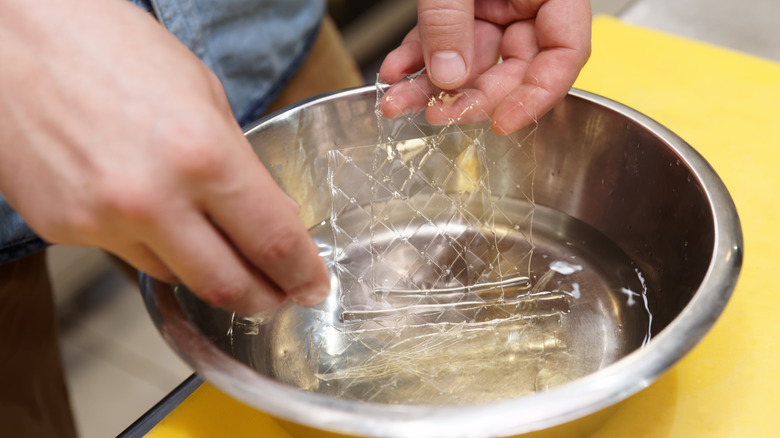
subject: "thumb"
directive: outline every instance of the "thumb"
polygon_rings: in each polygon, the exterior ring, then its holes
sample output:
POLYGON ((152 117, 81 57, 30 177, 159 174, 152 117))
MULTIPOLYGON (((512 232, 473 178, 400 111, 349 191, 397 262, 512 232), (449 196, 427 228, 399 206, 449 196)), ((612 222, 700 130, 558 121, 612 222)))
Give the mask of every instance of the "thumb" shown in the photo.
POLYGON ((465 84, 470 76, 472 63, 474 58, 474 0, 418 0, 418 30, 421 42, 425 63, 429 77, 433 84, 444 90, 452 90, 465 84))

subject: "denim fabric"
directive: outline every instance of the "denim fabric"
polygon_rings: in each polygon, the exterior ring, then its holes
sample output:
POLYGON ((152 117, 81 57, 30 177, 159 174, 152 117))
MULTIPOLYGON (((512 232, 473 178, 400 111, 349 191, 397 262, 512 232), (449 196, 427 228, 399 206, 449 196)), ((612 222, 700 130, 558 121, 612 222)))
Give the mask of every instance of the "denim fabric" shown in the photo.
POLYGON ((243 126, 256 120, 273 100, 296 71, 315 38, 325 9, 324 0, 150 0, 156 15, 160 22, 199 57, 220 78, 237 121, 243 126))
MULTIPOLYGON (((298 69, 314 41, 325 9, 324 0, 128 0, 156 16, 163 25, 196 54, 221 80, 236 120, 243 126, 258 119, 298 69)), ((34 233, 19 215, 9 207, 0 193, 0 265, 45 248, 47 244, 34 233)))
POLYGON ((41 239, 32 231, 19 214, 14 211, 7 203, 1 192, 0 195, 0 265, 33 253, 45 248, 48 244, 41 239))
POLYGON ((147 12, 152 13, 153 13, 153 9, 150 0, 128 0, 129 2, 134 4, 140 7, 147 12))

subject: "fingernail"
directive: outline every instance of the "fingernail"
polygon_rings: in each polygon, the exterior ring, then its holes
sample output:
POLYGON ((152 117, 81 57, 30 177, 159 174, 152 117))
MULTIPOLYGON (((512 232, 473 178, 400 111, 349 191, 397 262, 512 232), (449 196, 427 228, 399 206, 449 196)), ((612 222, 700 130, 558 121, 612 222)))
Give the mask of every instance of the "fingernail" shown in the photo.
POLYGON ((458 82, 466 75, 466 67, 465 62, 459 53, 454 51, 441 51, 433 53, 431 57, 430 74, 435 82, 446 85, 458 82))
POLYGON ((297 303, 304 306, 312 306, 316 305, 320 303, 326 299, 330 292, 330 287, 320 287, 304 292, 300 292, 291 298, 297 303))

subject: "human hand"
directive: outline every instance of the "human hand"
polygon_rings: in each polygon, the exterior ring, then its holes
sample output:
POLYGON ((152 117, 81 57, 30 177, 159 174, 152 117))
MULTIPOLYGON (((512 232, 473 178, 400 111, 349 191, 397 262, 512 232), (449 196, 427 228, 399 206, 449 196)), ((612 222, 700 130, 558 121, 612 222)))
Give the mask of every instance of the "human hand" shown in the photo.
POLYGON ((494 132, 504 135, 524 127, 542 116, 567 94, 590 54, 590 3, 586 0, 418 0, 418 24, 405 38, 401 45, 387 56, 380 69, 379 78, 382 83, 394 84, 385 94, 380 104, 381 113, 390 119, 425 109, 427 121, 434 124, 467 123, 491 119, 494 132), (424 67, 426 71, 413 81, 401 81, 424 67), (437 99, 443 90, 451 98, 437 99))
POLYGON ((310 306, 324 299, 330 289, 327 271, 298 216, 298 206, 276 185, 235 122, 219 81, 190 51, 144 12, 126 2, 98 0, 50 0, 47 4, 0 0, 0 188, 9 202, 41 237, 49 242, 100 247, 115 254, 158 279, 186 284, 194 293, 213 305, 247 314, 273 307, 287 297, 310 306))

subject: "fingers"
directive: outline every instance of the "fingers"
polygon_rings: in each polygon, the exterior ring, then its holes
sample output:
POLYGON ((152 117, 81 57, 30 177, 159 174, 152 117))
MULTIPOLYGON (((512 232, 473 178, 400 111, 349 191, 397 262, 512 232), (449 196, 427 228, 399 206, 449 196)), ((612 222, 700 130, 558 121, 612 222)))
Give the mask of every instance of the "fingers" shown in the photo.
POLYGON ((137 269, 159 280, 169 283, 179 283, 182 281, 173 274, 163 262, 144 244, 138 243, 119 248, 111 248, 112 253, 137 269))
POLYGON ((424 59, 422 55, 422 47, 416 26, 407 35, 400 46, 388 54, 381 65, 379 72, 379 81, 388 84, 394 84, 384 95, 379 103, 379 109, 383 116, 389 118, 395 118, 416 113, 424 109, 431 94, 435 92, 435 88, 424 74, 417 78, 407 81, 403 81, 411 75, 421 70, 424 66, 424 59))
POLYGON ((497 64, 499 57, 499 49, 503 36, 504 28, 482 20, 476 20, 475 25, 477 52, 474 64, 474 77, 467 87, 463 87, 444 99, 439 99, 426 110, 426 119, 433 124, 459 123, 463 124, 479 122, 489 119, 498 102, 507 94, 506 87, 515 82, 517 77, 521 77, 525 69, 512 64, 503 63, 497 64))
POLYGON ((515 0, 485 0, 476 2, 476 9, 471 2, 452 2, 429 0, 419 2, 419 27, 408 35, 401 47, 389 55, 380 73, 380 78, 394 85, 386 94, 379 107, 385 117, 395 117, 426 109, 426 119, 433 124, 468 123, 490 119, 495 132, 506 135, 539 119, 567 94, 590 54, 590 6, 588 0, 515 0), (454 54, 434 59, 431 54, 441 51, 463 55, 467 77, 454 80, 461 70, 452 67, 457 60, 454 54), (412 83, 396 82, 419 68, 424 63, 428 71, 412 83), (442 90, 453 92, 445 99, 438 99, 442 90), (496 65, 499 52, 504 62, 496 65), (436 67, 439 60, 441 66, 452 64, 445 69, 436 67), (441 76, 442 71, 451 74, 449 78, 441 76))
MULTIPOLYGON (((428 107, 426 115, 430 123, 445 124, 453 120, 460 122, 461 115, 472 121, 484 120, 489 117, 482 108, 466 108, 475 100, 479 100, 480 95, 470 88, 480 88, 472 83, 469 88, 462 88, 452 92, 447 105, 440 99, 441 89, 435 86, 426 72, 411 81, 397 82, 405 77, 404 75, 392 76, 388 73, 383 77, 380 70, 380 80, 396 84, 385 93, 380 104, 380 110, 385 117, 393 118, 418 112, 428 107), (478 119, 462 114, 464 110, 481 114, 478 119), (465 95, 471 95, 474 99, 467 99, 465 95), (431 102, 431 96, 437 97, 431 102), (456 101, 459 105, 451 105, 456 101)), ((478 19, 475 23, 476 45, 476 53, 474 64, 475 81, 479 82, 482 78, 478 74, 487 70, 496 64, 499 57, 499 47, 503 31, 501 27, 478 19)), ((387 57, 383 67, 396 60, 396 56, 408 55, 409 59, 414 56, 414 50, 420 50, 419 38, 411 33, 402 45, 387 57)), ((419 56, 419 67, 422 67, 422 56, 419 56)))
POLYGON ((468 81, 472 71, 475 49, 474 38, 474 0, 418 0, 418 30, 423 57, 431 82, 436 86, 444 90, 452 90, 462 86, 468 81))
POLYGON ((426 120, 430 123, 439 125, 454 122, 461 124, 475 123, 491 119, 496 109, 513 91, 514 78, 523 77, 529 64, 518 60, 509 60, 497 65, 476 79, 472 88, 464 89, 451 99, 439 101, 426 110, 426 120))
POLYGON ((163 281, 180 281, 208 302, 230 310, 251 313, 273 307, 289 295, 305 305, 323 299, 329 285, 327 270, 297 216, 296 210, 263 168, 232 117, 226 96, 215 76, 176 38, 136 8, 121 3, 92 1, 87 9, 94 13, 64 15, 49 8, 21 8, 12 10, 17 26, 8 29, 14 43, 2 55, 4 67, 8 57, 17 68, 1 68, 3 83, 21 85, 4 90, 0 105, 1 119, 24 123, 3 123, 2 138, 13 140, 14 147, 0 147, 0 186, 39 233, 53 242, 82 244, 104 248, 163 281), (25 87, 32 77, 40 87, 25 87), (8 162, 28 171, 19 173, 8 162))
POLYGON ((330 280, 324 261, 320 258, 316 247, 298 216, 299 210, 298 205, 282 191, 256 156, 240 131, 236 129, 236 142, 244 148, 230 173, 234 184, 209 194, 204 200, 203 207, 210 217, 243 257, 286 295, 302 305, 314 305, 324 300, 330 291, 330 280))
POLYGON ((379 75, 379 80, 384 83, 389 84, 394 84, 419 71, 425 66, 424 59, 422 55, 422 48, 417 27, 414 27, 406 36, 399 47, 390 52, 385 58, 380 66, 379 75))
POLYGON ((379 103, 379 109, 383 116, 389 118, 396 118, 401 116, 414 114, 421 111, 426 107, 431 96, 437 93, 437 89, 429 80, 427 74, 423 74, 418 77, 406 81, 402 81, 397 83, 387 90, 379 103))
MULTIPOLYGON (((521 128, 542 116, 567 94, 590 55, 590 9, 589 2, 585 0, 550 0, 540 8, 534 21, 536 39, 539 53, 532 57, 522 80, 496 108, 492 119, 493 129, 500 134, 506 134, 521 128)), ((529 54, 526 47, 528 36, 526 32, 513 32, 513 28, 523 23, 510 25, 502 43, 501 52, 505 59, 527 60, 529 54)))
POLYGON ((194 293, 209 304, 242 314, 253 314, 276 306, 284 300, 284 294, 273 284, 251 267, 234 249, 218 230, 203 216, 189 211, 161 226, 157 235, 149 235, 148 246, 172 272, 194 293))
MULTIPOLYGON (((318 254, 315 246, 298 217, 298 206, 281 191, 254 154, 237 127, 235 143, 246 148, 234 150, 224 165, 211 165, 213 169, 225 168, 230 181, 216 182, 193 194, 193 198, 145 195, 140 202, 158 207, 142 208, 150 214, 128 214, 130 207, 120 208, 120 214, 108 215, 116 220, 141 219, 125 227, 130 235, 141 236, 140 242, 131 238, 126 243, 122 236, 106 248, 134 266, 163 281, 183 283, 194 293, 209 304, 246 315, 256 313, 277 306, 288 296, 303 305, 313 305, 322 301, 330 291, 328 272, 318 254), (166 199, 164 207, 159 203, 166 199)), ((213 176, 217 177, 223 172, 216 170, 213 176)), ((213 160, 201 159, 206 164, 213 160)))
POLYGON ((110 196, 122 214, 116 215, 118 220, 136 218, 138 223, 130 227, 150 251, 125 251, 119 255, 158 278, 165 279, 174 276, 201 298, 212 305, 243 314, 251 314, 274 307, 288 297, 303 305, 314 305, 325 299, 330 290, 329 276, 322 259, 298 216, 298 206, 281 190, 254 153, 239 127, 226 118, 214 117, 208 125, 209 129, 187 133, 177 130, 184 141, 168 159, 174 163, 164 166, 174 177, 169 191, 150 194, 147 185, 133 197, 136 201, 122 202, 120 196, 110 196))

